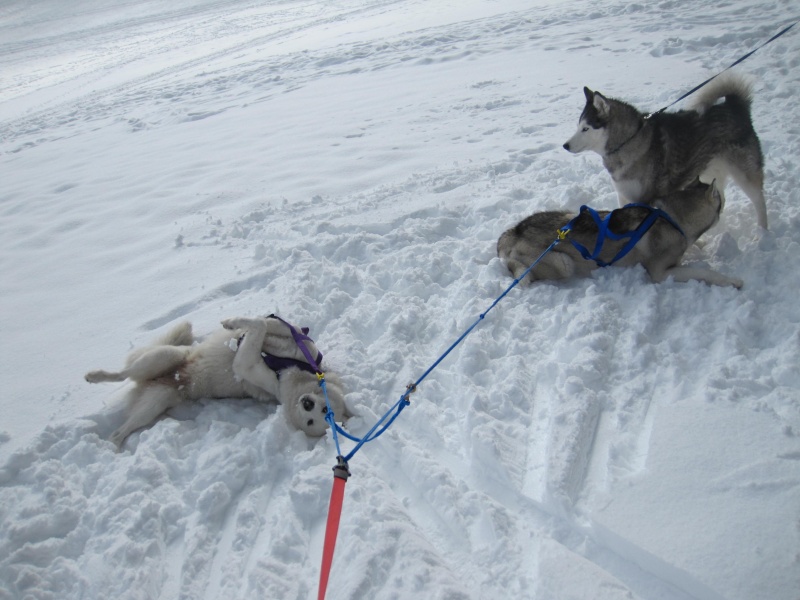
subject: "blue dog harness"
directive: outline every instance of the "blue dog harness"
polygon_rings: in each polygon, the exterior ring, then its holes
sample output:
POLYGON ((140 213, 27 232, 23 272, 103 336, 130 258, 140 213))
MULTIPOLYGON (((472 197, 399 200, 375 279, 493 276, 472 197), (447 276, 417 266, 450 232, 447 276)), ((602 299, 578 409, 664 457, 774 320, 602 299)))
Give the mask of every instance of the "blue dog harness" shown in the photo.
POLYGON ((601 218, 597 211, 585 205, 580 207, 579 215, 574 218, 566 225, 559 230, 562 239, 570 232, 574 224, 584 212, 588 212, 597 226, 598 230, 594 251, 590 252, 586 247, 572 239, 568 239, 585 259, 595 261, 601 267, 612 265, 628 254, 659 218, 664 219, 685 237, 684 233, 678 224, 663 210, 639 203, 632 203, 608 213, 605 218, 601 218), (634 230, 620 234, 616 234, 608 228, 612 216, 616 211, 634 207, 647 209, 650 213, 634 230), (616 241, 629 240, 609 263, 599 259, 604 243, 607 238, 616 241))

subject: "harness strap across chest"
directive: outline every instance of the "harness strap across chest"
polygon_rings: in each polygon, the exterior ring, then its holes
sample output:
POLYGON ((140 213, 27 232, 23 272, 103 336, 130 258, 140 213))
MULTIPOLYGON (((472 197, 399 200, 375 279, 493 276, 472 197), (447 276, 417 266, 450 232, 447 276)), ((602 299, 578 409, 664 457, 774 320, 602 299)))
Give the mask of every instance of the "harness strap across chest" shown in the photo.
MULTIPOLYGON (((262 351, 261 355, 267 367, 276 373, 280 378, 282 371, 292 367, 296 367, 302 370, 312 373, 318 372, 313 366, 306 362, 298 359, 276 356, 262 351)), ((318 352, 317 361, 319 362, 322 358, 322 354, 318 352)))
POLYGON ((611 265, 618 261, 628 254, 655 223, 659 218, 664 219, 678 231, 681 235, 686 236, 680 227, 665 211, 648 205, 637 203, 632 203, 608 213, 605 218, 601 218, 597 211, 585 205, 581 206, 578 216, 574 218, 565 226, 560 229, 561 233, 566 236, 583 213, 587 212, 592 218, 598 229, 594 250, 591 252, 584 246, 572 238, 567 238, 585 259, 595 261, 599 267, 603 267, 611 265), (643 208, 649 211, 648 215, 634 230, 619 234, 610 231, 609 224, 615 211, 633 207, 643 208), (603 261, 599 257, 606 239, 610 239, 615 241, 628 240, 627 242, 610 262, 603 261))
MULTIPOLYGON (((284 323, 290 330, 291 334, 305 358, 305 361, 288 357, 273 355, 263 351, 261 353, 262 358, 266 366, 280 377, 281 373, 288 368, 295 367, 308 372, 316 374, 321 372, 320 367, 323 358, 323 354, 317 350, 317 356, 313 357, 304 343, 306 340, 312 342, 314 341, 308 336, 309 330, 306 326, 299 331, 289 323, 272 313, 265 318, 275 318, 284 323)), ((244 335, 238 341, 239 345, 244 338, 244 335)))

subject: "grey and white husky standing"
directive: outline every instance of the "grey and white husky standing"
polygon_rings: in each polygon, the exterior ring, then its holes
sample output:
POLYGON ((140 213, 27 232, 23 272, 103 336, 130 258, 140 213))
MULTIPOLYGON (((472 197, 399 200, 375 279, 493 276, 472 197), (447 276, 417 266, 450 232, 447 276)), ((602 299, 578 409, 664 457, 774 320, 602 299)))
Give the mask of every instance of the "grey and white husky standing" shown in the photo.
MULTIPOLYGON (((724 198, 713 182, 709 185, 696 180, 685 189, 654 200, 649 206, 626 206, 612 211, 607 227, 615 234, 624 234, 636 230, 655 208, 664 211, 674 223, 660 216, 633 248, 615 264, 619 266, 642 264, 654 282, 660 282, 671 276, 677 281, 699 280, 713 285, 742 287, 742 281, 706 268, 680 265, 682 258, 687 249, 708 229, 716 223, 724 204, 724 198)), ((571 228, 567 236, 541 259, 526 278, 529 282, 587 276, 599 266, 595 261, 585 259, 581 253, 570 241, 575 241, 587 248, 594 248, 599 234, 599 227, 590 214, 583 212, 578 215, 565 211, 546 211, 533 214, 502 234, 497 242, 497 253, 516 279, 553 243, 558 231, 572 221, 571 228)), ((609 264, 627 242, 609 238, 605 240, 598 258, 609 264)), ((598 215, 605 218, 610 211, 598 211, 598 215)))
POLYGON ((763 189, 763 157, 759 141, 751 121, 751 88, 742 77, 726 74, 716 78, 699 92, 691 109, 674 112, 657 112, 650 117, 626 103, 584 87, 586 103, 579 120, 578 130, 564 145, 565 150, 575 153, 593 151, 599 154, 614 183, 621 205, 631 202, 649 203, 653 199, 684 188, 698 176, 705 182, 715 181, 723 194, 729 176, 744 191, 756 209, 758 226, 767 229, 767 215, 763 189))

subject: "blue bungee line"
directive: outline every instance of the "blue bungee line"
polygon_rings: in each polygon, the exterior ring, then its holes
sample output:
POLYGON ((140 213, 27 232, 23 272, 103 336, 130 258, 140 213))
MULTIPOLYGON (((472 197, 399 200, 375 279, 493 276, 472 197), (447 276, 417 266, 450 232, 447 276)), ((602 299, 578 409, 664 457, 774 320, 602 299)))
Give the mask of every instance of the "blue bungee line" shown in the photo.
POLYGON ((351 435, 335 422, 334 413, 329 402, 323 374, 318 374, 325 398, 328 411, 325 418, 331 427, 338 457, 342 457, 345 463, 349 461, 365 443, 373 441, 388 429, 404 408, 410 404, 409 395, 414 392, 421 383, 478 325, 493 308, 515 287, 519 284, 538 263, 560 242, 565 238, 569 230, 565 229, 558 232, 558 236, 524 272, 510 284, 478 318, 413 384, 408 385, 406 390, 395 404, 390 408, 362 438, 351 435), (339 434, 355 442, 356 446, 343 458, 338 438, 339 434))
MULTIPOLYGON (((663 210, 643 204, 630 204, 623 208, 638 207, 649 209, 650 213, 635 230, 624 234, 614 234, 608 227, 612 214, 616 211, 612 211, 602 220, 595 210, 587 206, 582 206, 578 215, 566 225, 557 231, 557 237, 522 274, 509 285, 478 318, 423 374, 418 380, 408 386, 397 402, 390 408, 362 438, 354 437, 335 422, 335 416, 329 401, 323 372, 315 365, 326 402, 327 412, 325 418, 331 428, 338 456, 346 463, 356 454, 364 444, 374 440, 387 430, 399 415, 410 403, 409 397, 423 381, 479 324, 492 309, 515 287, 522 281, 557 244, 566 239, 574 224, 583 212, 588 212, 599 229, 594 252, 590 252, 583 246, 574 240, 569 240, 582 255, 586 259, 595 261, 601 267, 610 265, 626 255, 659 218, 664 219, 683 234, 679 225, 663 210), (611 261, 607 263, 598 258, 604 242, 606 238, 618 241, 631 238, 611 261), (346 456, 342 456, 339 440, 339 434, 356 443, 355 447, 346 456)), ((309 354, 305 356, 311 362, 309 354)))

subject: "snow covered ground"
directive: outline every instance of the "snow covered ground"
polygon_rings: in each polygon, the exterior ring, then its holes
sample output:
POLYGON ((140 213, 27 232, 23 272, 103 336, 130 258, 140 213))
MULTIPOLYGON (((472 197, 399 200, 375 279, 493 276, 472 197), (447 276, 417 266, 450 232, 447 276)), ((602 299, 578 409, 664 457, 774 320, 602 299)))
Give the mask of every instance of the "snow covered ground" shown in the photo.
MULTIPOLYGON (((125 385, 84 383, 86 370, 120 367, 127 352, 185 318, 207 333, 224 317, 276 313, 305 326, 349 388, 353 432, 361 435, 511 282, 493 251, 501 231, 536 209, 616 206, 616 196, 597 156, 570 156, 560 146, 574 131, 586 85, 652 110, 661 107, 798 19, 795 1, 732 0, 726 3, 526 0, 178 0, 167 3, 144 0, 8 1, 0 5, 0 330, 3 334, 0 439, 0 599, 315 599, 335 451, 331 437, 313 441, 287 425, 277 405, 222 400, 180 407, 150 429, 134 434, 119 455, 105 439, 119 421, 113 402, 125 385)), ((754 209, 739 190, 729 186, 723 219, 688 257, 746 281, 742 291, 693 283, 649 284, 643 269, 605 269, 586 280, 515 289, 427 380, 390 431, 354 456, 328 598, 747 600, 800 599, 800 207, 800 31, 793 30, 736 68, 755 80, 754 121, 765 151, 770 232, 757 232, 754 209)))

